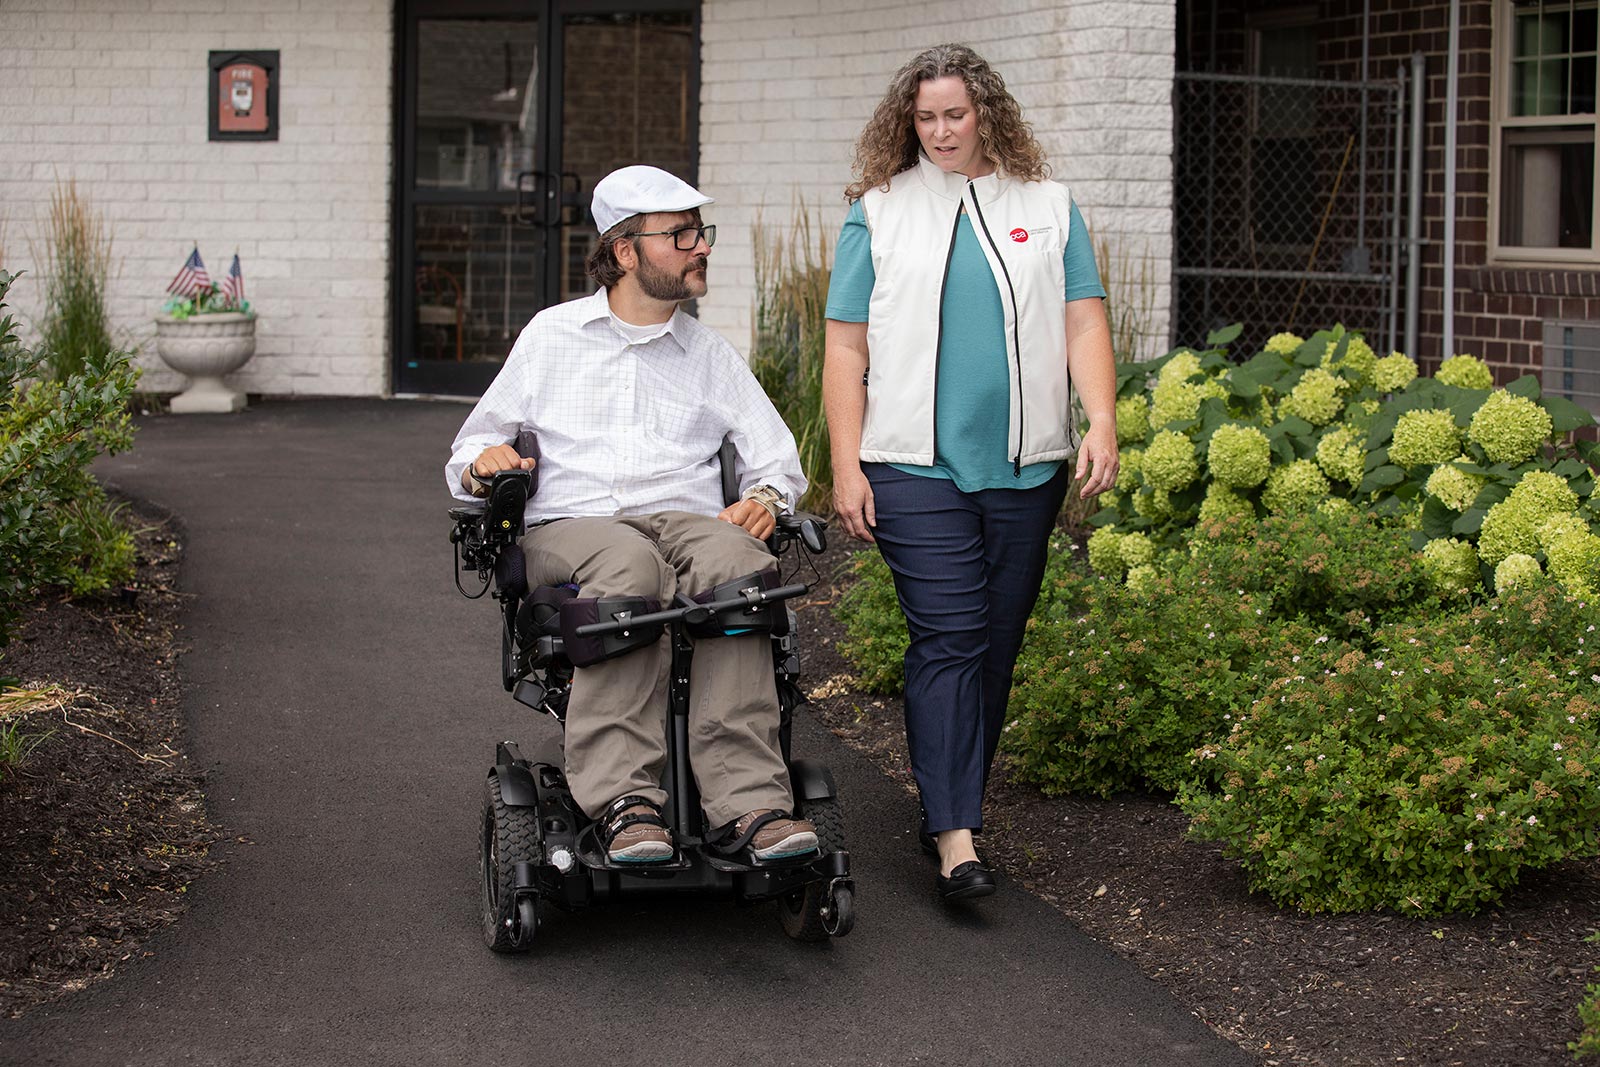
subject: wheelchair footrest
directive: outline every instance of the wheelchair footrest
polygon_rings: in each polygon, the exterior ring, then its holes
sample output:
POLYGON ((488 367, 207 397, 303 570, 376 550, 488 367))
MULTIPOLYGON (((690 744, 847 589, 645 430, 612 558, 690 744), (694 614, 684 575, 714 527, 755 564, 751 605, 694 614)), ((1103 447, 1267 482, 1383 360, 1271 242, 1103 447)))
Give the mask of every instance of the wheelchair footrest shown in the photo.
POLYGON ((590 825, 581 832, 576 843, 578 858, 583 866, 590 869, 644 876, 676 874, 693 869, 695 865, 679 848, 669 860, 660 862, 636 863, 616 862, 611 860, 599 842, 595 825, 590 825))

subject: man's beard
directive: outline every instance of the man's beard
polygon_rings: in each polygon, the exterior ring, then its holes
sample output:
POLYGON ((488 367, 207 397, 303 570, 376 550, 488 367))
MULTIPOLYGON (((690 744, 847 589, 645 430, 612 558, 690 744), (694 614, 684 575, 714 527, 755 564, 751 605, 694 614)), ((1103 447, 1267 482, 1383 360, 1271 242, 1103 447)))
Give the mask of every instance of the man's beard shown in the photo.
POLYGON ((703 295, 707 286, 702 278, 698 286, 691 283, 690 274, 696 270, 705 271, 707 264, 706 256, 697 257, 682 272, 676 274, 656 266, 645 256, 641 254, 638 261, 637 278, 640 288, 648 297, 665 302, 679 302, 703 295))

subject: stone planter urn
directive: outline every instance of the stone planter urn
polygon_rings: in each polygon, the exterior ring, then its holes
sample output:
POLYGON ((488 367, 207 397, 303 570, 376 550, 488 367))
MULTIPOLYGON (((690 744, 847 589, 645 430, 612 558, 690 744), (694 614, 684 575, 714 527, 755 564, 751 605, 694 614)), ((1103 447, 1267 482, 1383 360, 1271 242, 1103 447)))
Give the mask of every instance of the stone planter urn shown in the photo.
POLYGON ((239 312, 202 313, 182 320, 163 315, 156 317, 156 345, 159 356, 169 367, 191 379, 189 387, 171 400, 170 409, 173 413, 230 413, 246 408, 246 395, 223 384, 223 377, 241 368, 255 354, 255 316, 239 312))

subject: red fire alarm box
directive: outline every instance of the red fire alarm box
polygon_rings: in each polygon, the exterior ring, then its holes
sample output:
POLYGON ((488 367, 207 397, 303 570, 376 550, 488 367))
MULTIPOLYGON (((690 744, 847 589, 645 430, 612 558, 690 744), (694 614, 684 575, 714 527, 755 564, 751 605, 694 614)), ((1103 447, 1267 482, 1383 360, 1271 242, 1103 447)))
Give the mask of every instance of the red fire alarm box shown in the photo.
POLYGON ((209 118, 209 140, 276 140, 278 136, 278 51, 225 52, 213 51, 210 55, 209 118))

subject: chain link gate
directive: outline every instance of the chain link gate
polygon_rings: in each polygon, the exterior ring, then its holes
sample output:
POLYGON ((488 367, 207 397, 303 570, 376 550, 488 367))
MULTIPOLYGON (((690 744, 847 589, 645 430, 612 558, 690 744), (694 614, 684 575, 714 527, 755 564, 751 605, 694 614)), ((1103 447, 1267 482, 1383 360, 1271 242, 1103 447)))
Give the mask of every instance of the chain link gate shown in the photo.
POLYGON ((1175 344, 1200 346, 1210 330, 1235 322, 1245 326, 1235 351, 1256 352, 1272 334, 1287 330, 1304 334, 1339 323, 1362 332, 1381 356, 1397 347, 1400 305, 1401 235, 1404 81, 1341 82, 1310 79, 1180 72, 1175 79, 1175 344))

